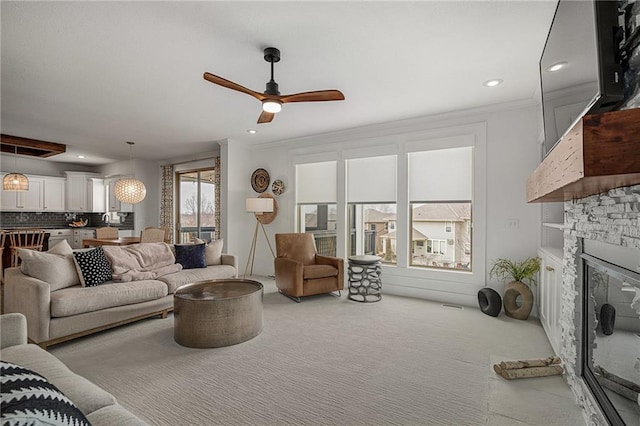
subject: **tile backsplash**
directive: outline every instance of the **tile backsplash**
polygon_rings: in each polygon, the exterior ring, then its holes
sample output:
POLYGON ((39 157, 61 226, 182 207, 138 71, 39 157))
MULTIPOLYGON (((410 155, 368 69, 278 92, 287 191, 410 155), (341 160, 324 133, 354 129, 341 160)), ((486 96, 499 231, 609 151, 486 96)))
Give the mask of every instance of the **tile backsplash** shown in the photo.
MULTIPOLYGON (((5 229, 30 227, 47 228, 67 228, 69 223, 74 220, 88 219, 88 227, 96 227, 107 226, 102 220, 102 213, 88 213, 38 212, 0 212, 0 228, 5 229)), ((118 224, 118 228, 124 230, 130 230, 134 229, 134 213, 128 213, 123 223, 118 224)), ((115 226, 112 222, 110 226, 115 226)))

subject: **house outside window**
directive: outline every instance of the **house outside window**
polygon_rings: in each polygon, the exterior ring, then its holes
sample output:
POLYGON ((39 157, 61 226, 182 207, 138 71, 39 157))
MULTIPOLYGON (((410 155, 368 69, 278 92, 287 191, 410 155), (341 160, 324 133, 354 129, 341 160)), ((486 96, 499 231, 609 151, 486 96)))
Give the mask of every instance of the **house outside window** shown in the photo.
POLYGON ((450 233, 452 232, 453 224, 454 223, 450 221, 446 221, 448 222, 445 222, 445 232, 450 233))

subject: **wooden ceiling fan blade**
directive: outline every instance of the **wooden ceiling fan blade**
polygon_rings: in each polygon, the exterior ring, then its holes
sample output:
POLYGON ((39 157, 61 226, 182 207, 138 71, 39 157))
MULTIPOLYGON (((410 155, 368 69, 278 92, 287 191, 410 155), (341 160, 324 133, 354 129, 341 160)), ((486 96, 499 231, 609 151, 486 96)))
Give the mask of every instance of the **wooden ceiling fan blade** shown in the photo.
POLYGON ((212 74, 211 73, 205 72, 203 76, 205 80, 229 89, 238 91, 252 96, 261 101, 265 99, 265 95, 261 93, 254 91, 234 82, 212 74))
POLYGON ((323 90, 319 91, 315 91, 305 92, 295 94, 279 96, 282 103, 301 102, 333 101, 344 100, 345 98, 342 92, 338 90, 323 90))
POLYGON ((263 110, 259 117, 257 123, 259 124, 268 123, 272 121, 275 115, 274 113, 271 113, 264 111, 263 110))

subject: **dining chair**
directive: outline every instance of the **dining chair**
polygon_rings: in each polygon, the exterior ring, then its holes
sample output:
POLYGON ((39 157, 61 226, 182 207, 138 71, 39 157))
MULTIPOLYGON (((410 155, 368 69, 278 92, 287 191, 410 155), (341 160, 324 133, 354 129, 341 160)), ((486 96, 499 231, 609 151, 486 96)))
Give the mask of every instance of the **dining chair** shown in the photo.
POLYGON ((141 243, 164 242, 166 233, 165 229, 158 228, 154 227, 148 227, 141 231, 140 242, 141 243))
POLYGON ((4 248, 6 240, 7 232, 3 230, 0 230, 0 284, 4 283, 3 282, 3 256, 4 248))
POLYGON ((23 248, 42 252, 45 234, 45 229, 21 229, 23 230, 9 231, 11 258, 11 266, 14 267, 19 266, 20 262, 20 258, 18 254, 18 249, 23 248))
POLYGON ((164 231, 164 242, 169 244, 171 243, 170 238, 170 229, 167 227, 159 227, 148 226, 150 227, 146 227, 145 230, 154 229, 160 229, 164 231))
POLYGON ((100 238, 115 239, 119 238, 118 229, 113 227, 102 227, 96 229, 96 238, 100 238))

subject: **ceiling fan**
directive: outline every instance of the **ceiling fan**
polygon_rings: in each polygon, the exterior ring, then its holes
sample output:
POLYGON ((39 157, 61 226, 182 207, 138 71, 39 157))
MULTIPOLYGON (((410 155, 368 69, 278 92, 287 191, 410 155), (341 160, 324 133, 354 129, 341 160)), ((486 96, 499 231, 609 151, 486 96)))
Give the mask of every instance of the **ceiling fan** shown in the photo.
POLYGON ((215 84, 250 95, 262 102, 263 110, 258 119, 257 124, 267 123, 273 120, 275 113, 280 112, 284 103, 303 102, 333 101, 346 99, 340 90, 325 90, 305 92, 287 95, 280 95, 278 84, 274 80, 274 63, 280 62, 280 51, 276 48, 272 47, 264 48, 264 59, 271 64, 271 77, 270 81, 266 83, 266 89, 264 93, 257 92, 242 86, 238 84, 207 72, 204 73, 204 79, 215 84))

